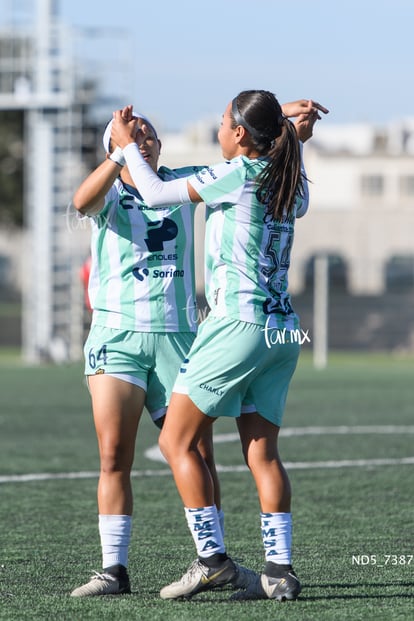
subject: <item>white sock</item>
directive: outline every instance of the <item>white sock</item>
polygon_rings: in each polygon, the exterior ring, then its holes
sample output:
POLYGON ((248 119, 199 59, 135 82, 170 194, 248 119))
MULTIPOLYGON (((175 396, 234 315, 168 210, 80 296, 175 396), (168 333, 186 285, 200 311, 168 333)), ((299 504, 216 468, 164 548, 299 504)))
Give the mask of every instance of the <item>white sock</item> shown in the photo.
POLYGON ((99 528, 102 551, 102 565, 104 569, 119 564, 128 567, 128 549, 130 540, 132 521, 132 517, 128 515, 99 515, 99 528))
POLYGON ((192 509, 193 508, 185 508, 185 512, 187 523, 196 546, 198 556, 206 558, 211 556, 216 553, 225 553, 225 548, 216 505, 212 506, 192 509))
POLYGON ((224 513, 223 509, 218 509, 217 511, 219 520, 220 528, 222 534, 223 540, 225 536, 224 513))
POLYGON ((292 523, 292 518, 291 513, 261 513, 261 530, 263 543, 265 551, 265 557, 266 561, 270 561, 279 564, 291 564, 292 523))

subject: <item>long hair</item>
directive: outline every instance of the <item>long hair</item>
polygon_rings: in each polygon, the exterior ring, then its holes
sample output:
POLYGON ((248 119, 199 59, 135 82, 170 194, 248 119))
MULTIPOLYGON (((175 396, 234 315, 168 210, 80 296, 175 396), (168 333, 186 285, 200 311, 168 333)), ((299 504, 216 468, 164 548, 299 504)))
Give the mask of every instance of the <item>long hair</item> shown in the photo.
POLYGON ((301 157, 299 143, 295 127, 283 114, 281 107, 274 94, 268 91, 260 90, 249 90, 240 92, 233 100, 232 104, 233 128, 242 125, 249 132, 254 146, 259 154, 268 158, 269 162, 256 179, 258 186, 256 193, 259 201, 266 205, 266 214, 275 220, 282 220, 286 211, 288 216, 292 213, 296 195, 302 192, 301 157))

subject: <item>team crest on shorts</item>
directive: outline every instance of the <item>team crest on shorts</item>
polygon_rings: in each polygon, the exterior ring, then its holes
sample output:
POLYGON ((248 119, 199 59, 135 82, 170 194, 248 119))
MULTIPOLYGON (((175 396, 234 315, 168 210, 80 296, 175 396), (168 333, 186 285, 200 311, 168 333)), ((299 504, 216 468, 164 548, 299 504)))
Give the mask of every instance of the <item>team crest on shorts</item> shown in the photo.
POLYGON ((104 374, 105 372, 106 371, 102 368, 98 369, 95 373, 95 375, 98 374, 104 374))

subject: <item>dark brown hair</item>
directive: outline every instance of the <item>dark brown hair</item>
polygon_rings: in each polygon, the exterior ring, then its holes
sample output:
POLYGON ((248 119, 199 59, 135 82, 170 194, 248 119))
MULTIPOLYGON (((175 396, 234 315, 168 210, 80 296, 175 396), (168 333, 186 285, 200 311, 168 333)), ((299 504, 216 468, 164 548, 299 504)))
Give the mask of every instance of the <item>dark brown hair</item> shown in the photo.
POLYGON ((298 137, 294 126, 283 114, 281 107, 274 94, 268 91, 260 90, 250 90, 239 93, 232 101, 232 114, 234 121, 234 127, 241 125, 249 132, 254 146, 260 154, 269 158, 269 162, 256 179, 258 186, 256 194, 260 202, 266 205, 266 214, 270 216, 275 220, 283 220, 285 209, 288 217, 292 212, 296 195, 302 192, 301 157, 298 137))

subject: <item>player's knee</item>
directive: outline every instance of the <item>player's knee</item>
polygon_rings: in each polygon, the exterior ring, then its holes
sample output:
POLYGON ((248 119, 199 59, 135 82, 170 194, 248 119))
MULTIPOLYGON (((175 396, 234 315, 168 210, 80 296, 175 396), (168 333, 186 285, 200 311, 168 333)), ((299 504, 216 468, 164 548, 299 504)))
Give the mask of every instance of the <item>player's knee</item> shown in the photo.
POLYGON ((102 453, 100 459, 100 466, 101 472, 107 474, 122 473, 126 473, 130 472, 132 465, 132 460, 128 458, 125 452, 116 450, 112 450, 107 452, 102 453))
POLYGON ((168 439, 163 429, 162 428, 159 436, 158 441, 159 448, 161 452, 165 459, 169 462, 170 446, 168 439))

